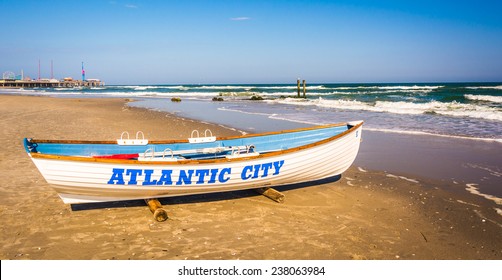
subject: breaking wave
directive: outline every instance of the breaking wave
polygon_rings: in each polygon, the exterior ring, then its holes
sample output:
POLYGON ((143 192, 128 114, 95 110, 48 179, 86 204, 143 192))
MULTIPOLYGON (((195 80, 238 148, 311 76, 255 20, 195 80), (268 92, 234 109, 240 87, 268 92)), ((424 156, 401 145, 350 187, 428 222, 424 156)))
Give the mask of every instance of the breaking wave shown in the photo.
POLYGON ((498 103, 502 103, 502 96, 483 95, 477 95, 469 94, 465 94, 464 96, 466 99, 480 101, 486 101, 498 103))
POLYGON ((324 99, 320 96, 319 99, 311 100, 288 98, 281 100, 267 101, 283 104, 311 106, 315 106, 325 108, 352 110, 360 110, 376 112, 383 112, 397 114, 419 115, 420 114, 437 114, 456 117, 466 117, 479 118, 489 120, 502 121, 502 111, 497 109, 486 106, 460 103, 455 101, 446 103, 447 102, 432 101, 424 103, 416 103, 400 101, 396 102, 388 101, 378 101, 370 103, 354 100, 338 100, 324 99))
POLYGON ((502 90, 502 85, 499 85, 495 86, 472 86, 466 87, 464 88, 471 89, 487 89, 502 90))

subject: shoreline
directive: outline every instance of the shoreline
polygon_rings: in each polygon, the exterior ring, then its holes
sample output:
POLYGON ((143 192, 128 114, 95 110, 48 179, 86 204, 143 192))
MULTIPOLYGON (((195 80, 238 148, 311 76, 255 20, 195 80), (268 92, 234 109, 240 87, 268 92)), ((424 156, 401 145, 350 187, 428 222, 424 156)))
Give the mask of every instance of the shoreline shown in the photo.
POLYGON ((129 107, 124 98, 61 98, 7 95, 0 98, 0 124, 4 134, 0 139, 4 144, 0 149, 5 156, 0 162, 0 200, 1 232, 4 237, 0 245, 0 259, 7 259, 271 259, 502 259, 502 241, 499 237, 502 226, 502 217, 494 208, 502 208, 494 202, 468 192, 450 191, 458 188, 455 184, 426 178, 410 178, 401 173, 376 171, 356 163, 336 181, 323 181, 313 185, 278 188, 286 194, 285 204, 277 204, 251 191, 242 191, 160 199, 170 216, 165 223, 154 222, 148 209, 141 201, 119 202, 84 210, 71 210, 70 206, 64 204, 45 181, 26 154, 21 144, 22 137, 101 140, 114 139, 124 130, 142 130, 148 139, 187 138, 193 129, 203 130, 209 127, 215 135, 235 135, 241 132, 217 125, 181 118, 173 114, 129 107))

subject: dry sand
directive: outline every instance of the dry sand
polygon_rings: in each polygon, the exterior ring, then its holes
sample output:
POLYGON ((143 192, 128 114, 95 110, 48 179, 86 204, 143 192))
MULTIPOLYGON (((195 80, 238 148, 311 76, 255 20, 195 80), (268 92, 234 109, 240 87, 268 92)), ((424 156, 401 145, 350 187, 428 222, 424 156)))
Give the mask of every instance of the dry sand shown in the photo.
POLYGON ((449 191, 450 187, 446 183, 419 178, 415 181, 382 172, 364 170, 353 165, 339 180, 279 189, 285 193, 285 204, 278 204, 252 191, 245 191, 161 199, 169 214, 169 221, 156 223, 143 201, 139 201, 73 206, 65 205, 45 181, 24 151, 21 141, 23 137, 104 140, 116 139, 122 131, 134 132, 141 129, 149 139, 188 138, 193 129, 204 130, 209 127, 215 135, 234 135, 240 132, 214 125, 181 119, 168 114, 127 107, 125 99, 75 99, 2 95, 0 99, 0 219, 0 259, 268 259, 502 259, 502 216, 494 210, 501 206, 479 196, 449 191))

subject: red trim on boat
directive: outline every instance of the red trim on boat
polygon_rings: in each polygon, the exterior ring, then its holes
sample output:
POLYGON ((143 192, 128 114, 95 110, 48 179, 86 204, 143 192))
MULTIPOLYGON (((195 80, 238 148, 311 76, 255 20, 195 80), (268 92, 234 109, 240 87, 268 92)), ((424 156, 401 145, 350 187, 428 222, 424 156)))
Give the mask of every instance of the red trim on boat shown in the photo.
POLYGON ((123 154, 105 155, 99 155, 93 156, 93 158, 110 159, 131 159, 138 158, 139 156, 139 154, 135 153, 137 154, 123 154))

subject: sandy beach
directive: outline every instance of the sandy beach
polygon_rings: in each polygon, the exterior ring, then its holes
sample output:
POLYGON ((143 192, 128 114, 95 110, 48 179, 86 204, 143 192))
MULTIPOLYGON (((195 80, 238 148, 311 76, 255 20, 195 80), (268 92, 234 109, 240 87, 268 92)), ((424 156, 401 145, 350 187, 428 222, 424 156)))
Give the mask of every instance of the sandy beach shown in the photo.
POLYGON ((193 129, 204 130, 209 127, 216 136, 237 135, 239 131, 212 124, 179 118, 170 114, 129 107, 126 99, 82 98, 56 98, 33 96, 1 95, 0 100, 1 157, 0 162, 0 259, 137 259, 142 260, 163 259, 188 260, 281 259, 382 259, 386 260, 407 259, 502 259, 502 214, 496 212, 502 207, 493 201, 467 191, 459 192, 458 187, 449 182, 366 169, 355 164, 338 180, 278 189, 286 195, 285 203, 278 204, 252 191, 246 191, 160 199, 170 216, 166 222, 155 222, 143 201, 136 201, 74 206, 65 205, 47 183, 26 154, 21 142, 24 137, 55 139, 109 140, 118 138, 122 131, 134 132, 140 130, 150 139, 187 138, 193 129))

